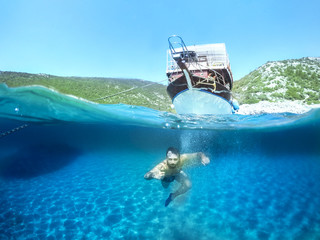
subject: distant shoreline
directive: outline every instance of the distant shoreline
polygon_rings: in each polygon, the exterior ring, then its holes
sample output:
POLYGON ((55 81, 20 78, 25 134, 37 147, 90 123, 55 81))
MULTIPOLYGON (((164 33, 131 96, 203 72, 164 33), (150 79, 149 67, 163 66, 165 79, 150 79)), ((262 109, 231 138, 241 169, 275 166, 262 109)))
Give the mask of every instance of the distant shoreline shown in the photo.
MULTIPOLYGON (((283 100, 285 101, 276 102, 260 101, 259 103, 249 104, 244 104, 240 105, 240 109, 235 114, 246 115, 268 114, 277 113, 285 113, 285 112, 297 114, 302 114, 307 112, 315 108, 320 108, 320 104, 307 105, 301 101, 295 100, 297 101, 283 100)), ((78 95, 70 93, 63 93, 51 86, 46 86, 38 84, 32 84, 24 86, 15 86, 18 87, 42 87, 54 92, 55 92, 77 99, 83 101, 95 103, 100 103, 98 102, 91 101, 78 95)), ((143 104, 135 104, 132 102, 130 103, 123 103, 126 104, 140 106, 144 106, 143 104)), ((118 104, 117 103, 110 103, 101 103, 104 104, 118 104)), ((152 108, 151 106, 145 106, 147 107, 152 108)), ((3 84, 7 85, 4 81, 3 84)), ((164 109, 159 110, 163 111, 164 109)))
POLYGON ((290 113, 301 114, 305 113, 315 108, 320 108, 320 104, 309 105, 305 104, 300 101, 289 101, 275 102, 261 101, 261 102, 253 104, 244 104, 240 105, 240 108, 237 114, 246 115, 251 115, 269 113, 267 114, 274 113, 282 113, 286 112, 290 113))
POLYGON ((103 104, 122 104, 142 106, 162 111, 174 112, 171 108, 171 101, 166 91, 166 87, 160 84, 142 80, 132 79, 99 78, 60 77, 58 76, 10 72, 0 72, 0 83, 5 83, 8 87, 12 88, 26 86, 32 86, 36 85, 45 87, 65 95, 73 96, 88 101, 103 104))

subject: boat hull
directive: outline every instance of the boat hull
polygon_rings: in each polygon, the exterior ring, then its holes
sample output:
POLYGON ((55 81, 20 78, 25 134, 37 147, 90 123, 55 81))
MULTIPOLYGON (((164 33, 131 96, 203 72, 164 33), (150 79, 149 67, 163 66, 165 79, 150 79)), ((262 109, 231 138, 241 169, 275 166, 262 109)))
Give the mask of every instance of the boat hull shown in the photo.
POLYGON ((221 84, 213 81, 203 81, 204 79, 200 77, 193 75, 191 79, 191 83, 193 87, 190 90, 188 87, 187 81, 185 76, 182 76, 177 79, 169 84, 167 88, 167 92, 171 99, 177 113, 180 114, 233 114, 233 109, 231 99, 231 91, 221 84))
POLYGON ((209 92, 203 90, 197 89, 186 89, 175 96, 173 100, 173 104, 177 113, 180 114, 197 114, 201 115, 206 114, 216 114, 214 115, 223 114, 233 114, 233 108, 230 102, 223 98, 219 96, 209 92))

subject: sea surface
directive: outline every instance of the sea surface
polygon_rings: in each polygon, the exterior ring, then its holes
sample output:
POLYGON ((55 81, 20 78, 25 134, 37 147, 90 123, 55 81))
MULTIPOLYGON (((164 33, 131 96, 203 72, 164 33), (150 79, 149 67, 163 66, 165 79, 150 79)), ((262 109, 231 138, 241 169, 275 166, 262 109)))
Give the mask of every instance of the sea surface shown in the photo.
POLYGON ((210 240, 273 239, 320 240, 320 108, 301 115, 287 113, 254 115, 202 116, 182 116, 141 107, 122 105, 99 105, 36 86, 31 87, 9 88, 3 83, 0 87, 0 239, 153 239, 210 240), (175 181, 165 190, 158 180, 145 181, 144 174, 165 158, 166 149, 171 146, 179 148, 182 153, 204 152, 212 162, 206 166, 197 165, 184 169, 192 182, 192 190, 175 199, 167 208, 164 203, 170 193, 180 186, 175 181))

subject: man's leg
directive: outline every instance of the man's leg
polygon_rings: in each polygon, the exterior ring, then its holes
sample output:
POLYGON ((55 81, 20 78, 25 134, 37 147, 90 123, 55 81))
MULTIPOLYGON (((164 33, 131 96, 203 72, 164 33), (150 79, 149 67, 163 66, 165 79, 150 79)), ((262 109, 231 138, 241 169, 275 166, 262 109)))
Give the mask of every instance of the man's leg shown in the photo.
POLYGON ((181 184, 179 188, 176 192, 170 194, 168 198, 165 203, 165 206, 168 206, 170 202, 176 198, 178 196, 187 192, 192 186, 191 182, 186 174, 182 171, 176 176, 175 180, 179 182, 181 184))
POLYGON ((185 193, 192 188, 192 184, 190 180, 186 174, 182 171, 176 176, 176 181, 177 181, 181 184, 179 188, 176 192, 172 193, 172 195, 173 199, 180 195, 185 193))

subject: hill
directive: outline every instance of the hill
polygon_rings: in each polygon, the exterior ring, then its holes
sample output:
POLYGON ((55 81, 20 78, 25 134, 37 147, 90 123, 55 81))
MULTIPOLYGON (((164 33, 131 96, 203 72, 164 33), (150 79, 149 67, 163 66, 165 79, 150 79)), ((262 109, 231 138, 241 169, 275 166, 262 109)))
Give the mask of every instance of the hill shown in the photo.
POLYGON ((166 91, 166 86, 152 82, 135 79, 96 78, 74 77, 62 77, 44 74, 34 74, 14 72, 0 72, 0 83, 5 83, 10 87, 15 87, 33 85, 41 85, 57 91, 64 94, 68 94, 83 98, 95 102, 105 104, 117 104, 121 103, 125 104, 143 106, 163 111, 172 111, 171 106, 171 101, 166 91), (132 91, 128 91, 122 94, 116 95, 121 92, 128 90, 134 88, 132 91), (103 98, 106 96, 111 96, 113 97, 103 98))
MULTIPOLYGON (((6 83, 9 87, 13 87, 33 85, 41 85, 52 89, 64 94, 68 94, 83 98, 95 102, 105 104, 117 104, 121 103, 131 105, 143 106, 163 111, 173 112, 171 105, 171 101, 166 91, 166 86, 152 82, 135 79, 97 78, 73 77, 62 77, 44 74, 35 74, 0 71, 0 83, 6 83), (117 94, 121 92, 125 92, 122 94, 117 94)), ((320 104, 320 58, 315 58, 307 57, 305 58, 268 62, 239 80, 234 82, 233 95, 241 104, 252 104, 262 102, 278 103, 292 101, 296 104, 320 104)))
POLYGON ((261 101, 278 102, 289 100, 292 101, 298 101, 307 104, 320 104, 320 58, 316 58, 306 57, 306 58, 278 61, 268 62, 250 73, 238 81, 235 81, 233 91, 235 98, 242 104, 250 104, 257 103, 261 101))

